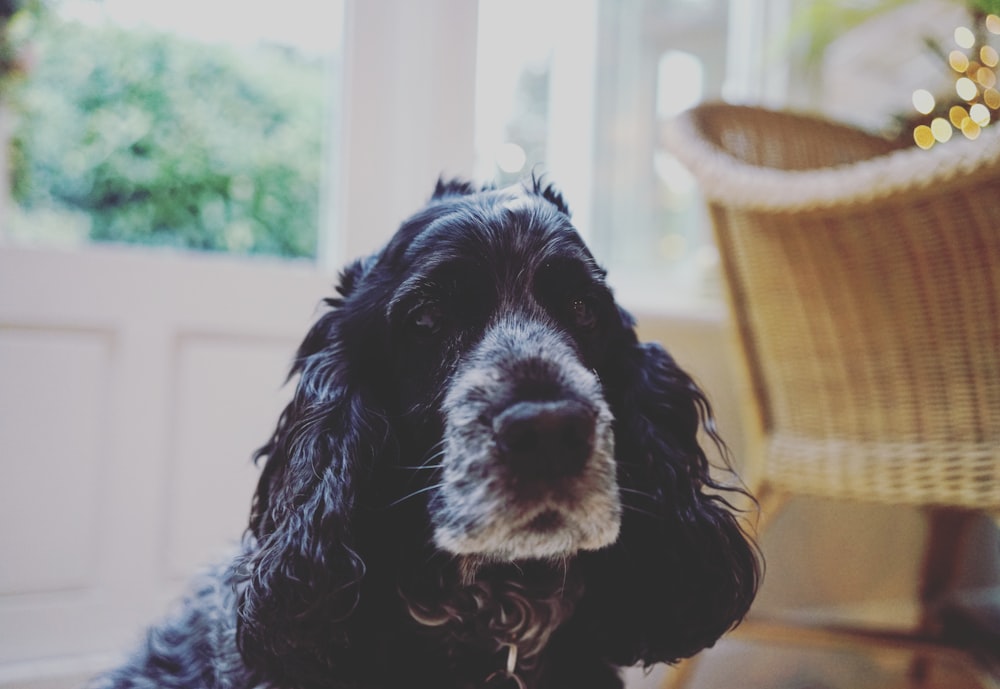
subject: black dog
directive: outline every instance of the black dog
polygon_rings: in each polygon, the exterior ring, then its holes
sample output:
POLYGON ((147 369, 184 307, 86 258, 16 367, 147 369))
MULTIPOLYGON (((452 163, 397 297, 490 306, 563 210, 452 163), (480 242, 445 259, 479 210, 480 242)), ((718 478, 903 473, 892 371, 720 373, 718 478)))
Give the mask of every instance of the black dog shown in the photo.
POLYGON ((97 687, 343 689, 522 687, 560 689, 621 687, 618 666, 676 661, 711 645, 744 616, 756 592, 760 572, 756 550, 739 528, 723 487, 714 482, 696 434, 711 412, 702 393, 661 347, 637 342, 631 317, 616 305, 599 268, 574 229, 561 195, 534 179, 521 188, 477 190, 463 182, 440 183, 428 205, 403 224, 384 250, 345 269, 338 292, 300 346, 293 369, 298 386, 270 441, 259 452, 263 467, 242 552, 238 559, 208 576, 175 617, 149 632, 147 642, 128 664, 98 681, 97 687))

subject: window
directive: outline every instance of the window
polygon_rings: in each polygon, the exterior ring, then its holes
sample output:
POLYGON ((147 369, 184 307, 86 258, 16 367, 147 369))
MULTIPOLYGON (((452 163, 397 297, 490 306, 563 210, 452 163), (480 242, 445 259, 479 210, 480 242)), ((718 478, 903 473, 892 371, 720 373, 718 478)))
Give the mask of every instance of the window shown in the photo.
POLYGON ((316 257, 322 210, 327 161, 336 156, 328 123, 337 93, 343 2, 312 3, 307 0, 289 0, 279 4, 258 0, 236 4, 227 0, 66 0, 38 5, 22 31, 29 36, 24 49, 29 67, 9 106, 13 114, 12 206, 4 223, 8 237, 20 241, 66 244, 114 242, 296 258, 316 257))
POLYGON ((271 3, 224 0, 48 0, 52 15, 39 21, 35 63, 20 94, 15 183, 16 210, 4 212, 4 233, 28 241, 128 241, 250 254, 315 257, 329 269, 377 247, 426 197, 437 175, 468 175, 505 184, 532 172, 548 172, 566 194, 579 227, 623 293, 663 300, 713 294, 715 254, 694 184, 661 144, 664 125, 672 113, 703 98, 769 96, 761 79, 765 37, 784 34, 768 25, 787 14, 787 0, 446 0, 418 4, 404 0, 271 3), (66 58, 54 60, 43 50, 61 29, 66 47, 96 33, 115 37, 66 58), (141 59, 126 59, 115 41, 127 46, 157 45, 141 59), (157 91, 144 75, 158 69, 173 81, 157 91), (162 101, 174 110, 160 120, 145 106, 162 101), (57 86, 71 76, 91 91, 57 86), (153 154, 163 152, 168 161, 153 164, 153 154), (83 104, 87 118, 71 116, 83 104), (115 87, 134 99, 117 98, 115 87), (194 138, 199 145, 181 155, 194 138))
POLYGON ((717 256, 693 179, 661 144, 668 118, 701 101, 729 95, 746 96, 753 89, 747 64, 757 50, 754 30, 742 24, 738 40, 729 39, 730 17, 759 13, 765 2, 729 2, 725 0, 585 0, 574 4, 572 13, 559 0, 481 0, 477 113, 478 174, 504 185, 532 171, 547 171, 566 193, 577 224, 621 290, 665 302, 715 296, 717 288, 717 256))

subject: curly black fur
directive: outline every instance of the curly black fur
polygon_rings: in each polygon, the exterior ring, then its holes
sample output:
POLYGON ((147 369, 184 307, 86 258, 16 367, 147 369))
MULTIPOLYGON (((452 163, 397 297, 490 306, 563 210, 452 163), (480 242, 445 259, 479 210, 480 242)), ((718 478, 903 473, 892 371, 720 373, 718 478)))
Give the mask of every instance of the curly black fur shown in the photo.
POLYGON ((699 427, 715 438, 706 397, 659 345, 638 343, 631 317, 616 305, 598 267, 570 223, 567 207, 557 190, 534 178, 522 187, 501 190, 442 180, 428 205, 408 220, 381 251, 346 268, 329 306, 304 339, 291 370, 297 387, 270 440, 257 454, 262 470, 241 552, 231 563, 205 576, 175 616, 155 627, 128 663, 96 681, 99 688, 376 689, 410 686, 472 689, 504 675, 509 661, 526 688, 621 688, 616 668, 637 663, 674 662, 709 646, 746 615, 761 576, 756 549, 739 527, 726 495, 735 490, 716 483, 697 437, 699 427))

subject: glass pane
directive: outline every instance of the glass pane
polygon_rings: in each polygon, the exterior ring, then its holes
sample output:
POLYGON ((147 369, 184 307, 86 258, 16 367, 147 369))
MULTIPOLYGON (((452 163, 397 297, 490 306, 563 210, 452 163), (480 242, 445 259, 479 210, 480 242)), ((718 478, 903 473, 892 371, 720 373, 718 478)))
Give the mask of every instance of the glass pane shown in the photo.
POLYGON ((559 0, 481 0, 477 119, 478 174, 504 185, 534 171, 546 171, 565 190, 578 226, 617 282, 629 282, 637 290, 687 298, 715 294, 717 257, 694 180, 661 144, 667 119, 701 101, 720 98, 727 75, 729 4, 728 0, 581 0, 570 14, 559 0))
POLYGON ((555 44, 550 30, 558 20, 559 3, 551 0, 482 0, 479 9, 476 128, 479 175, 504 186, 515 182, 547 160, 551 71, 555 44))
POLYGON ((288 257, 315 257, 326 162, 331 157, 328 119, 336 103, 343 1, 315 4, 307 0, 235 2, 230 0, 67 0, 26 5, 14 21, 23 75, 4 95, 5 115, 11 118, 11 202, 3 222, 7 237, 20 241, 68 244, 111 242, 288 257))

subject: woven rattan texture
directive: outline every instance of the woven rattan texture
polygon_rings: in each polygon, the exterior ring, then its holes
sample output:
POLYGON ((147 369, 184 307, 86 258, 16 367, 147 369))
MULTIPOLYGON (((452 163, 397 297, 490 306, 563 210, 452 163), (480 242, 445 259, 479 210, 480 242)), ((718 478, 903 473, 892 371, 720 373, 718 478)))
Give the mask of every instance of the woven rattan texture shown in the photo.
POLYGON ((967 507, 1000 513, 1000 136, 1000 127, 987 128, 979 141, 949 143, 930 151, 901 147, 852 128, 811 117, 726 105, 707 105, 682 116, 672 139, 672 149, 695 173, 706 192, 725 269, 737 334, 761 423, 762 455, 754 460, 759 477, 780 489, 797 493, 880 502, 967 507))

